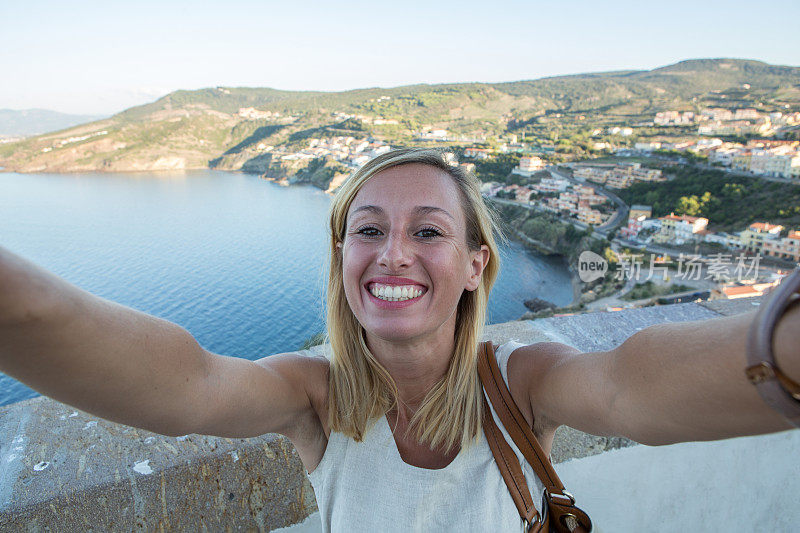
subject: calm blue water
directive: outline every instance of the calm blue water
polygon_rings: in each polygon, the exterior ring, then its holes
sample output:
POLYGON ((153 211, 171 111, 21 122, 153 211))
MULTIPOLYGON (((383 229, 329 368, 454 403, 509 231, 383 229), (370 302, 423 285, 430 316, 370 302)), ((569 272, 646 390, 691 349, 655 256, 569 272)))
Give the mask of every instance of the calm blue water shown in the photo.
MULTIPOLYGON (((326 214, 331 197, 313 187, 282 187, 254 176, 214 171, 197 171, 172 174, 129 174, 27 175, 0 172, 0 245, 31 260, 92 293, 175 322, 190 331, 207 350, 253 359, 298 348, 306 339, 323 329, 323 300, 327 262, 326 214)), ((514 243, 502 250, 503 270, 489 302, 489 323, 515 320, 526 311, 522 300, 536 296, 564 306, 572 297, 569 275, 561 261, 535 256, 514 243)), ((0 373, 0 406, 38 395, 35 391, 0 373)))

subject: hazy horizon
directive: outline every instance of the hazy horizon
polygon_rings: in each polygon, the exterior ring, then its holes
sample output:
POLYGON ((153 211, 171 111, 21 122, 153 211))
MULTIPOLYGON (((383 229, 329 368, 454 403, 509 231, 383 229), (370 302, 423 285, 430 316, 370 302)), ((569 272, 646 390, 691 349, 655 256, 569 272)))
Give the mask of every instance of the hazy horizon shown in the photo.
POLYGON ((800 33, 793 27, 800 14, 799 3, 781 0, 758 12, 757 20, 770 20, 768 33, 755 23, 753 4, 737 0, 718 7, 678 0, 667 8, 626 1, 603 6, 578 0, 554 5, 506 0, 492 5, 476 2, 405 3, 403 9, 361 2, 296 6, 237 0, 223 7, 179 1, 164 4, 146 0, 135 6, 91 1, 71 5, 50 1, 27 4, 5 3, 0 6, 0 18, 6 22, 0 36, 0 70, 9 74, 0 90, 0 108, 20 110, 37 108, 82 115, 108 115, 152 101, 175 90, 211 87, 268 87, 283 90, 337 91, 371 87, 392 87, 421 83, 504 82, 592 72, 653 69, 688 59, 707 58, 753 59, 775 65, 800 66, 800 33))
MULTIPOLYGON (((130 106, 106 113, 77 113, 65 112, 61 110, 38 107, 21 109, 0 108, 0 112, 5 111, 27 112, 32 111, 45 111, 67 115, 85 116, 97 119, 108 117, 136 106, 154 102, 160 98, 172 92, 182 90, 199 90, 218 87, 231 88, 265 88, 286 91, 307 92, 326 92, 333 93, 373 88, 388 89, 404 86, 416 85, 413 83, 388 86, 375 86, 353 87, 344 89, 332 90, 308 89, 287 89, 275 87, 253 86, 239 86, 219 84, 193 88, 179 87, 163 94, 130 106)), ((612 71, 605 70, 568 73, 534 78, 499 80, 488 81, 484 80, 469 80, 429 83, 430 85, 472 83, 502 83, 534 80, 552 77, 567 76, 585 74, 594 74, 638 70, 642 71, 658 69, 669 65, 658 65, 647 69, 619 69, 612 71)), ((709 59, 727 59, 760 61, 775 66, 796 67, 800 68, 800 65, 778 65, 756 58, 727 58, 688 58, 679 60, 670 65, 690 60, 709 59)))

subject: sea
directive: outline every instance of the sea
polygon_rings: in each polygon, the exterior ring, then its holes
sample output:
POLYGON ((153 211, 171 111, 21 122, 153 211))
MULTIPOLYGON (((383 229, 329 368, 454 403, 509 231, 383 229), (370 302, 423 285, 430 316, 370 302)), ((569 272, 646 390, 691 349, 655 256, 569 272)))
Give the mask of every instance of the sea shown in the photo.
MULTIPOLYGON (((28 174, 0 173, 0 245, 93 294, 176 323, 187 329, 207 350, 252 360, 300 348, 304 342, 324 329, 324 296, 328 256, 327 214, 332 196, 309 185, 282 186, 254 175, 208 170, 164 173, 28 174)), ((562 259, 537 255, 514 241, 501 246, 501 273, 490 297, 487 320, 488 324, 516 320, 525 312, 524 300, 536 297, 567 306, 573 297, 570 275, 562 259)), ((0 406, 37 396, 37 392, 6 375, 0 373, 0 406)))

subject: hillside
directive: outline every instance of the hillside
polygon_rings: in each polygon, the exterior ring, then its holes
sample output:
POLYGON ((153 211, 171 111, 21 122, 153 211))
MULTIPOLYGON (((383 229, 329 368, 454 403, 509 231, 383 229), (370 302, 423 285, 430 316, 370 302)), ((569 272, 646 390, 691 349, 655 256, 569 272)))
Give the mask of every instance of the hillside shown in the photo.
POLYGON ((765 221, 790 227, 797 227, 800 223, 800 189, 797 185, 757 179, 739 175, 730 175, 718 170, 702 170, 690 167, 672 167, 663 169, 672 174, 673 179, 665 182, 636 183, 627 189, 617 191, 618 196, 629 205, 638 204, 651 205, 653 217, 661 217, 673 213, 680 215, 701 216, 709 219, 709 229, 715 231, 737 231, 754 222, 765 221))
POLYGON ((567 135, 587 135, 591 128, 606 125, 625 125, 652 119, 655 112, 673 109, 697 110, 712 105, 754 106, 763 111, 800 109, 800 69, 737 59, 705 59, 685 61, 653 70, 583 74, 495 84, 474 83, 406 86, 386 89, 370 88, 339 92, 298 92, 261 88, 213 88, 190 91, 176 91, 152 103, 129 109, 110 118, 0 146, 0 164, 6 171, 33 172, 123 171, 204 168, 259 171, 275 166, 264 147, 303 146, 308 138, 342 135, 379 138, 395 144, 411 144, 422 129, 443 129, 466 138, 491 140, 507 134, 524 134, 529 141, 552 142, 567 135), (248 107, 258 111, 247 116, 239 111, 248 107))

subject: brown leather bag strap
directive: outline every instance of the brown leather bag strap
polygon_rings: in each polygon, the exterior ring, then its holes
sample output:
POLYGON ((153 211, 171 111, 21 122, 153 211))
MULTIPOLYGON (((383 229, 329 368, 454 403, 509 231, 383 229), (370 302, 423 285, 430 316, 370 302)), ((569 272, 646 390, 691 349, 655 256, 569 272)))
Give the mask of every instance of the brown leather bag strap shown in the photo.
POLYGON ((483 419, 484 431, 490 448, 503 478, 521 518, 529 524, 529 532, 538 532, 541 526, 540 515, 535 507, 523 472, 517 457, 502 435, 493 418, 488 404, 484 397, 484 412, 483 419))
POLYGON ((483 342, 479 353, 478 370, 483 386, 496 413, 509 435, 531 465, 547 490, 556 497, 563 495, 564 487, 552 466, 550 462, 513 399, 510 392, 505 384, 494 354, 494 349, 491 342, 483 342))
MULTIPOLYGON (((577 507, 573 496, 567 492, 551 463, 513 399, 504 381, 495 357, 493 344, 487 341, 481 344, 478 356, 478 372, 485 391, 502 424, 546 488, 545 496, 548 509, 542 509, 543 517, 538 527, 553 525, 560 530, 584 533, 592 530, 591 521, 587 514, 577 507)), ((493 453, 497 462, 516 464, 521 469, 518 461, 494 422, 489 412, 490 425, 486 425, 487 441, 498 440, 503 442, 513 457, 507 459, 492 448, 493 453), (490 431, 496 431, 495 435, 490 435, 490 431)), ((511 483, 503 472, 504 467, 499 467, 513 498, 518 483, 511 483)), ((529 491, 525 483, 524 488, 530 499, 529 491)), ((519 504, 520 516, 525 518, 519 504)), ((484 402, 485 411, 489 406, 484 402)), ((487 420, 486 413, 483 421, 487 420)))

